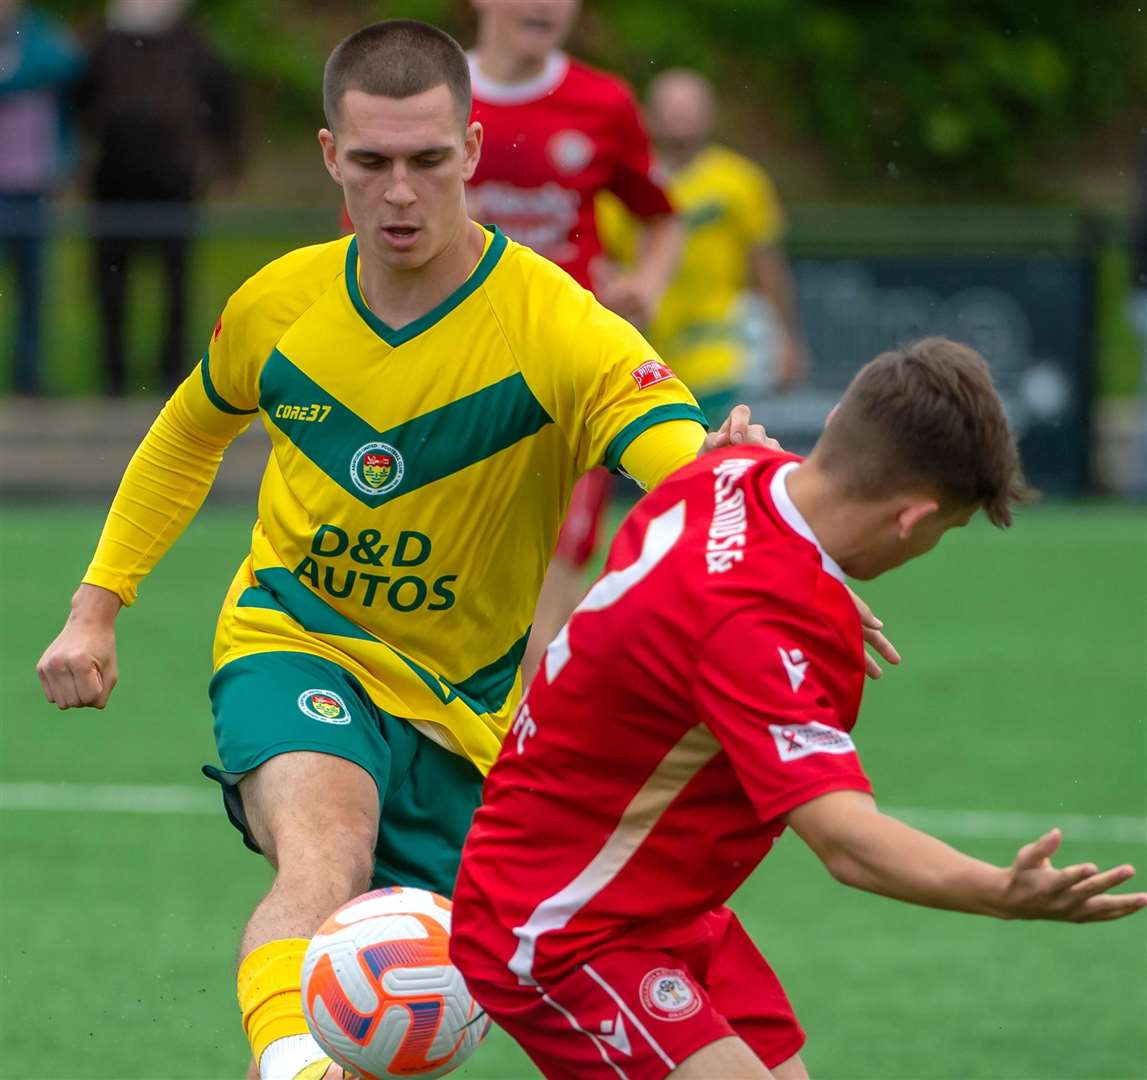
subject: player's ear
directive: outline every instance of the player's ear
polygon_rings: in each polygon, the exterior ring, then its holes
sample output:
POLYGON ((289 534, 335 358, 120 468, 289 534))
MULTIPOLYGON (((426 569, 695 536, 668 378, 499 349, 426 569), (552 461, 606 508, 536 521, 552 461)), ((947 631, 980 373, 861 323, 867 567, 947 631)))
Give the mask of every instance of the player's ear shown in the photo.
POLYGON ((318 136, 323 155, 324 163, 332 179, 341 186, 342 184, 341 170, 337 161, 335 137, 330 129, 324 128, 319 131, 318 136))
POLYGON ((467 125, 464 135, 463 180, 468 182, 472 177, 479 162, 483 135, 483 129, 481 123, 474 121, 467 125))
POLYGON ((939 503, 934 499, 927 499, 917 497, 902 508, 897 518, 900 540, 907 540, 918 525, 925 519, 939 510, 939 503))

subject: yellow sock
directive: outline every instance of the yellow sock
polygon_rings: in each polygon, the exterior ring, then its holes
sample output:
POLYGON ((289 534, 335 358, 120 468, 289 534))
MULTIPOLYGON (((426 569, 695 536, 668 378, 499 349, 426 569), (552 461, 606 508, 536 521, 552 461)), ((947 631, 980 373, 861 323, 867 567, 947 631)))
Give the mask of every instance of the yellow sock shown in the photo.
POLYGON ((252 951, 240 964, 237 980, 238 999, 242 1011, 243 1023, 257 1065, 270 1044, 277 1040, 310 1034, 303 1012, 301 994, 301 973, 303 958, 309 942, 305 939, 282 939, 269 942, 252 951))

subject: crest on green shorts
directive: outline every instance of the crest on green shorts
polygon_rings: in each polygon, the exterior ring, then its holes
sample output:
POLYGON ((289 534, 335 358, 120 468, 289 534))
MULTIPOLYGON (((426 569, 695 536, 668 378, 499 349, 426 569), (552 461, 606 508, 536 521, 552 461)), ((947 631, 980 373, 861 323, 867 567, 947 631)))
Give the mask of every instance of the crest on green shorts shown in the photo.
POLYGON ((357 489, 368 495, 374 496, 383 495, 397 487, 404 475, 404 461, 398 450, 391 445, 381 442, 372 442, 360 447, 353 456, 350 471, 352 481, 357 489))
POLYGON ((298 699, 298 706, 303 713, 320 722, 341 725, 350 723, 350 714, 341 698, 331 690, 311 689, 303 692, 298 699))

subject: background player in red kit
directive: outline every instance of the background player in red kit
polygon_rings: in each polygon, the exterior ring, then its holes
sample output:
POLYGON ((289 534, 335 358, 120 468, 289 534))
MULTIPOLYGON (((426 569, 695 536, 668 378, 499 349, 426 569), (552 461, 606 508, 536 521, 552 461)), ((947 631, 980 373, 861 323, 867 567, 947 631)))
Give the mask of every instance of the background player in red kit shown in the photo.
POLYGON ((763 448, 733 447, 705 456, 664 481, 628 518, 613 546, 606 570, 550 647, 487 783, 465 850, 455 897, 453 955, 477 999, 551 1078, 807 1077, 798 1053, 805 1038, 778 980, 724 903, 790 825, 841 882, 908 902, 999 917, 1093 921, 1118 918, 1147 906, 1147 894, 1106 895, 1133 874, 1132 867, 1050 866, 1061 837, 1056 829, 1021 849, 1010 868, 991 866, 878 812, 851 738, 865 678, 860 626, 843 575, 870 579, 932 549, 947 529, 964 525, 979 508, 999 527, 1010 524, 1012 504, 1026 497, 1013 438, 983 359, 971 349, 942 339, 928 339, 877 358, 858 374, 808 460, 763 448))
MULTIPOLYGON (((473 0, 478 16, 477 48, 470 54, 474 120, 483 123, 484 139, 480 161, 468 188, 468 206, 472 219, 498 225, 510 236, 558 264, 606 305, 641 328, 648 323, 673 274, 683 235, 664 189, 651 175, 651 152, 633 93, 622 80, 573 60, 560 49, 578 13, 579 0, 473 0), (605 266, 594 217, 595 195, 610 190, 644 226, 639 259, 624 275, 594 276, 595 263, 605 266)), ((608 473, 600 469, 586 475, 576 487, 540 599, 530 645, 523 663, 524 678, 531 676, 539 656, 582 595, 581 571, 593 552, 610 485, 608 473)))

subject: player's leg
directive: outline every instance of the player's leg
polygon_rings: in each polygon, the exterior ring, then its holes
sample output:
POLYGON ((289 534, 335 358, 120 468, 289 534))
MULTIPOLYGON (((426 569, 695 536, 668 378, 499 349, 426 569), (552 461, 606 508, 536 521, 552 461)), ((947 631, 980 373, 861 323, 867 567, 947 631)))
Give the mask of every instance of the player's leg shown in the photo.
POLYGON ((671 1080, 711 1080, 717 1076, 725 1080, 767 1080, 771 1077, 785 1075, 770 1071, 742 1039, 736 1036, 723 1038, 704 1047, 694 1053, 668 1075, 671 1080))
POLYGON ((126 388, 125 331, 128 269, 133 246, 131 239, 117 235, 105 235, 101 233, 96 238, 93 255, 94 271, 99 301, 101 325, 104 392, 116 396, 122 395, 126 388))
POLYGON ((547 647, 568 619, 586 592, 585 568, 596 551, 601 524, 606 508, 613 479, 604 468, 598 468, 583 476, 575 486, 553 557, 547 570, 536 608, 530 637, 522 664, 523 686, 527 685, 534 675, 547 647))
MULTIPOLYGON (((300 978, 302 958, 310 938, 334 909, 370 888, 379 811, 377 788, 372 777, 356 764, 339 757, 313 752, 292 752, 275 756, 244 777, 238 786, 251 835, 277 872, 272 886, 251 917, 241 939, 239 984, 245 1024, 264 1077, 300 1077, 309 1065, 318 1077, 325 1075, 328 1061, 309 1035, 301 1014, 300 978)), ((250 1077, 259 1076, 253 1059, 250 1077)))
MULTIPOLYGON (((188 269, 191 240, 188 231, 158 238, 157 245, 164 274, 166 294, 166 319, 160 355, 160 373, 164 390, 168 393, 177 386, 186 372, 186 317, 188 297, 188 269)), ((173 206, 185 211, 180 216, 189 231, 192 226, 190 207, 176 202, 173 206)))
POLYGON ((223 785, 226 809, 250 849, 263 853, 276 870, 273 886, 256 909, 243 936, 238 977, 238 993, 246 1031, 263 1080, 314 1080, 330 1064, 307 1031, 300 992, 302 960, 311 935, 336 907, 368 889, 372 878, 381 800, 390 776, 390 754, 371 703, 356 680, 335 664, 303 653, 264 653, 229 663, 216 674, 211 686, 217 744, 224 768, 204 770, 223 785))
POLYGON ((239 950, 240 961, 265 942, 285 938, 309 938, 330 913, 343 903, 369 889, 374 869, 374 851, 379 825, 379 799, 375 780, 358 764, 329 754, 306 751, 279 754, 244 776, 238 787, 251 835, 276 872, 272 887, 256 908, 244 931, 239 950))

